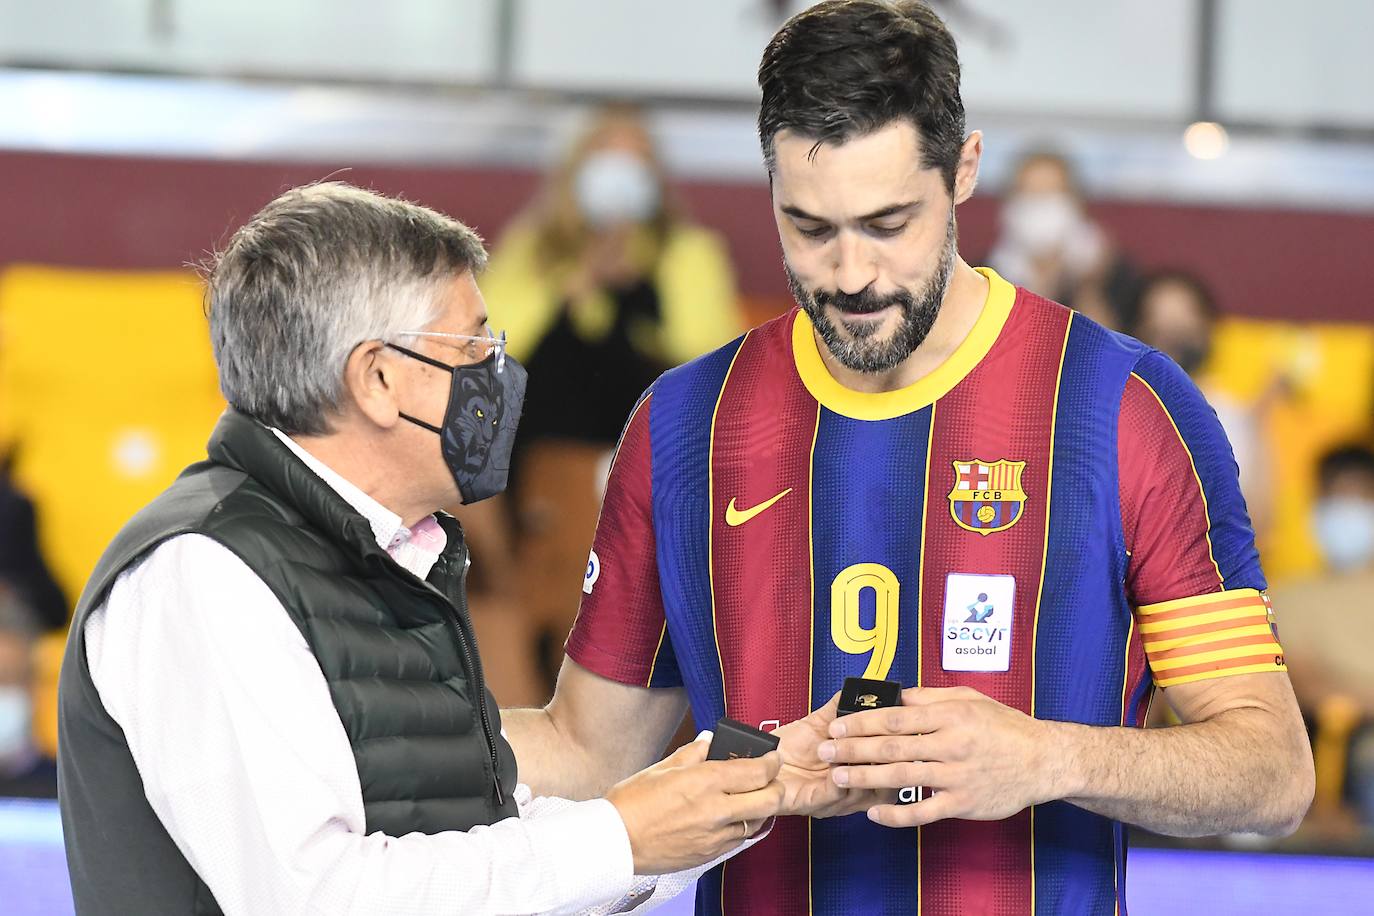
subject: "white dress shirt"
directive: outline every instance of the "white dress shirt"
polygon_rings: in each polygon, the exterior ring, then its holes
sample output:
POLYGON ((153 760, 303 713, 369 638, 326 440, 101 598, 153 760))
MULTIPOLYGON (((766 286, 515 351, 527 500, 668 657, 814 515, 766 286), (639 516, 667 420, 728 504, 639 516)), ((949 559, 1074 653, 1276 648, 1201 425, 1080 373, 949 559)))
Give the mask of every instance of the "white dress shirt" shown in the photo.
MULTIPOLYGON (((708 866, 660 878, 636 878, 626 827, 611 802, 534 798, 523 783, 514 792, 520 816, 468 830, 394 837, 366 831, 362 792, 352 749, 317 662, 296 625, 267 585, 227 548, 202 535, 172 537, 118 577, 104 605, 91 614, 84 628, 90 672, 103 704, 124 732, 150 803, 162 824, 227 914, 489 914, 642 912, 682 891, 708 866)), ((274 429, 299 458, 369 521, 380 545, 416 576, 426 576, 443 546, 443 534, 412 537, 402 520, 274 429)))

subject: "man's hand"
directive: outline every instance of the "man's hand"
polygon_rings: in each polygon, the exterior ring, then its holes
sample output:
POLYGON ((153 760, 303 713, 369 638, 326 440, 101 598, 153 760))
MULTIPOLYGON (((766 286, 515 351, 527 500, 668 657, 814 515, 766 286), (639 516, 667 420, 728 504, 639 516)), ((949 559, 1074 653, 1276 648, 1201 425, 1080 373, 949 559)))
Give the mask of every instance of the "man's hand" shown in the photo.
POLYGON ((777 778, 782 761, 777 751, 758 758, 707 762, 708 741, 699 740, 689 743, 663 761, 632 776, 613 787, 605 796, 615 805, 628 831, 636 875, 665 874, 707 863, 733 849, 758 830, 767 819, 779 813, 785 790, 777 778))
POLYGON ((780 814, 831 817, 862 811, 884 799, 880 793, 840 787, 831 777, 831 765, 818 755, 818 747, 830 738, 829 726, 837 719, 838 692, 829 702, 804 718, 780 727, 773 732, 780 740, 779 750, 783 762, 779 778, 785 789, 785 796, 780 814))
POLYGON ((1039 721, 995 701, 971 688, 910 688, 903 692, 901 706, 858 713, 831 722, 828 733, 836 739, 818 747, 819 758, 836 763, 831 775, 837 785, 852 789, 922 787, 936 794, 913 805, 880 804, 869 809, 869 818, 885 826, 902 827, 928 824, 942 819, 1001 820, 1027 807, 1071 794, 1061 782, 1069 767, 1057 757, 1051 731, 1058 723, 1039 721))

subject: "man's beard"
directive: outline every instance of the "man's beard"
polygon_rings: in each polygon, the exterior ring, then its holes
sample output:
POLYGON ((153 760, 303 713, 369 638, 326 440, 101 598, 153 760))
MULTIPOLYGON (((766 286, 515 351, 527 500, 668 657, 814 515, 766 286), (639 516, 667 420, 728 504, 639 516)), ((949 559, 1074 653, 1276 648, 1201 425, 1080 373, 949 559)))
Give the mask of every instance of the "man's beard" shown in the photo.
POLYGON ((866 373, 886 372, 896 367, 920 346, 928 335, 940 311, 953 271, 956 235, 954 218, 951 213, 943 250, 934 272, 916 293, 904 289, 879 297, 870 286, 855 294, 818 290, 808 291, 784 259, 784 267, 791 292, 800 306, 805 310, 830 352, 840 364, 851 370, 866 373), (895 304, 901 307, 900 324, 887 340, 874 340, 882 323, 868 321, 852 324, 841 319, 848 336, 843 336, 824 308, 831 303, 842 312, 870 314, 895 304))

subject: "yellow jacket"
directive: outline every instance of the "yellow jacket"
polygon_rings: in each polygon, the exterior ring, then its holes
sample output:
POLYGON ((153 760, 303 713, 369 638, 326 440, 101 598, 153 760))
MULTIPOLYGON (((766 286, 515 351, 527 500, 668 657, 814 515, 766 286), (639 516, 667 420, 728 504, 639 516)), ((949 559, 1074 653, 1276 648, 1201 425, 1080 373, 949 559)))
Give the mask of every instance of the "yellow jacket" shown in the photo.
MULTIPOLYGON (((661 323, 650 339, 634 339, 636 346, 669 365, 680 364, 727 342, 744 331, 744 322, 737 303, 733 273, 723 239, 714 232, 684 223, 671 229, 652 273, 652 282, 660 299, 661 323)), ((517 223, 500 239, 494 249, 487 270, 478 281, 492 315, 492 327, 508 331, 511 355, 526 361, 559 316, 563 270, 539 262, 535 233, 528 224, 517 223)), ((575 304, 569 315, 579 335, 593 341, 608 332, 615 319, 612 298, 598 292, 575 304)))

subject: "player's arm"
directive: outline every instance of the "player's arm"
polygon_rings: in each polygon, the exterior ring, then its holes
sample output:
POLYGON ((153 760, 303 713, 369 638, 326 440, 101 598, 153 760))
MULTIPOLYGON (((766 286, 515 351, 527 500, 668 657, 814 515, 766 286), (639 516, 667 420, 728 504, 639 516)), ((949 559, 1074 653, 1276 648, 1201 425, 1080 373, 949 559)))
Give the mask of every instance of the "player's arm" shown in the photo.
POLYGON ((1066 761, 1062 782, 1049 793, 1094 812, 1166 835, 1191 836, 1243 831, 1282 836, 1295 830, 1310 804, 1313 790, 1313 764, 1302 719, 1285 672, 1269 672, 1212 679, 1166 688, 1164 693, 1183 725, 1158 729, 1103 729, 1049 722, 1064 748, 1066 761))
POLYGON ((948 818, 990 820, 1006 818, 1031 805, 1063 799, 1091 811, 1167 835, 1196 836, 1245 831, 1281 836, 1294 830, 1310 804, 1313 788, 1311 754, 1286 674, 1274 672, 1221 678, 1167 689, 1166 693, 1185 724, 1165 729, 1106 728, 1034 719, 967 688, 907 690, 903 707, 858 714, 836 721, 831 734, 840 737, 827 752, 835 762, 870 764, 834 767, 836 782, 855 788, 893 788, 914 784, 938 790, 925 800, 910 806, 883 805, 870 809, 870 818, 889 826, 917 826, 948 818))
MULTIPOLYGON (((1152 678, 1184 725, 1141 735, 1192 766, 1191 784, 1216 796, 1211 804, 1187 791, 1178 793, 1177 802, 1194 803, 1192 814, 1162 801, 1155 810, 1159 830, 1175 833, 1247 829, 1281 833, 1294 829, 1310 802, 1313 782, 1311 752, 1286 668, 1231 448, 1216 416, 1183 371, 1157 352, 1143 356, 1122 392, 1118 438, 1123 532, 1132 548, 1127 583, 1152 678), (1240 827, 1226 820, 1246 811, 1255 823, 1240 827), (1235 759, 1225 762, 1208 756, 1208 748, 1235 759), (1203 742, 1195 752, 1178 742, 1203 742), (1203 829, 1210 812, 1213 830, 1203 829)), ((1094 810, 1108 801, 1084 799, 1084 806, 1094 810)))
POLYGON ((685 715, 687 702, 683 688, 649 688, 619 683, 588 670, 569 658, 565 658, 553 699, 545 708, 503 710, 503 724, 516 755, 521 779, 538 795, 552 795, 579 800, 598 797, 618 781, 656 762, 685 715))
POLYGON ((1262 592, 1264 584, 1229 448, 1213 413, 1179 369, 1155 353, 1140 362, 1123 395, 1119 435, 1122 524, 1130 559, 1126 583, 1155 683, 1178 713, 1182 725, 1153 731, 1035 720, 966 688, 907 691, 902 708, 848 716, 831 727, 840 740, 824 750, 835 762, 878 765, 836 768, 836 782, 860 787, 918 785, 940 790, 917 806, 876 808, 870 815, 890 826, 922 824, 949 817, 992 819, 1009 816, 1027 806, 1063 798, 1092 811, 1171 835, 1201 835, 1237 831, 1279 834, 1294 830, 1313 797, 1313 768, 1307 739, 1262 592))
POLYGON ((1182 372, 1158 354, 1146 354, 1127 383, 1122 400, 1119 435, 1123 532, 1132 548, 1127 582, 1152 676, 1182 723, 1179 727, 1141 731, 1062 727, 1072 765, 1066 771, 1065 796, 1086 809, 1172 835, 1193 835, 1246 830, 1274 834, 1294 830, 1309 805, 1313 789, 1312 760, 1303 722, 1286 672, 1231 451, 1216 417, 1182 372))
POLYGON ((595 797, 620 780, 657 760, 683 717, 687 705, 667 632, 659 587, 652 513, 652 453, 649 424, 652 395, 645 396, 630 417, 613 462, 578 613, 553 699, 545 708, 504 710, 503 725, 516 754, 521 778, 535 793, 578 799, 595 797))

